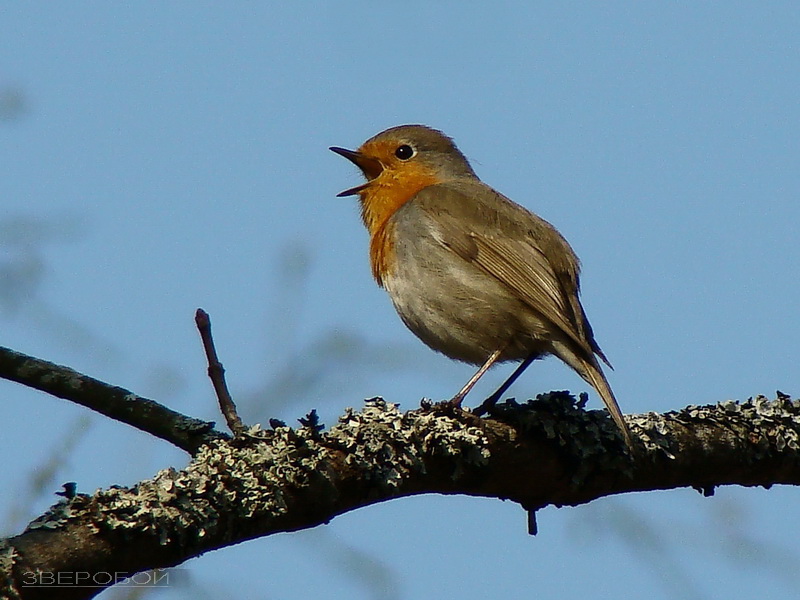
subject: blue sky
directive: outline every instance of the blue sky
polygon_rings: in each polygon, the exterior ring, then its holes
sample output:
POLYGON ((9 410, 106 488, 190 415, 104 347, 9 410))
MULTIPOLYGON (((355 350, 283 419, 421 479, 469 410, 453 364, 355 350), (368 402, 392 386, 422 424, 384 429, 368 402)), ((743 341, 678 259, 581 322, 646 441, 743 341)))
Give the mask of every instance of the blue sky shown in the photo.
MULTIPOLYGON (((315 407, 329 425, 343 409, 377 394, 412 409, 422 397, 449 398, 473 370, 431 352, 407 332, 368 272, 367 241, 354 200, 334 195, 360 181, 357 171, 326 147, 354 147, 385 127, 419 121, 453 136, 484 181, 554 223, 584 261, 583 299, 599 342, 617 369, 609 376, 624 412, 660 411, 776 391, 799 394, 796 341, 800 336, 797 226, 800 219, 800 6, 796 3, 420 3, 237 4, 181 3, 134 5, 76 2, 68 5, 5 3, 0 11, 0 160, 0 344, 75 368, 202 418, 218 419, 192 317, 198 305, 209 311, 230 385, 248 422, 295 418, 315 407)), ((607 499, 582 507, 542 511, 539 537, 527 537, 522 509, 496 500, 429 496, 399 500, 341 516, 322 529, 250 542, 188 562, 194 587, 215 595, 233 585, 241 598, 381 598, 590 597, 709 598, 784 597, 799 584, 780 561, 800 555, 800 544, 785 523, 798 503, 797 490, 724 488, 709 500, 687 489, 607 499)), ((187 459, 168 445, 96 415, 82 426, 82 408, 0 381, 3 461, 3 489, 28 490, 31 474, 59 454, 51 489, 73 479, 85 493, 110 484, 130 484, 187 459), (71 451, 57 452, 80 429, 71 451)), ((511 390, 518 398, 552 389, 586 390, 579 378, 553 359, 535 364, 511 390)), ((55 499, 26 493, 0 495, 0 510, 11 533, 55 499)), ((473 394, 473 403, 504 379, 508 366, 493 370, 473 394)))

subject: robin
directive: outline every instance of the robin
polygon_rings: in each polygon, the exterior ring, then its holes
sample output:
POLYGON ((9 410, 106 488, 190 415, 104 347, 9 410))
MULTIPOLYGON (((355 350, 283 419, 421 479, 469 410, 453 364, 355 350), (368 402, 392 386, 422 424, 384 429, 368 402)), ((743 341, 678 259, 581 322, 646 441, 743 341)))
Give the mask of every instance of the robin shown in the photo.
POLYGON ((389 128, 363 143, 357 151, 334 147, 329 149, 359 166, 367 182, 337 194, 341 197, 359 195, 362 219, 370 235, 369 254, 374 279, 388 292, 399 315, 408 328, 429 347, 451 358, 481 366, 450 402, 459 407, 467 393, 493 364, 508 361, 523 361, 504 384, 474 412, 484 414, 535 359, 555 354, 597 390, 630 448, 632 437, 598 359, 611 366, 596 341, 579 299, 579 260, 568 243, 552 225, 483 183, 452 140, 440 131, 419 124, 389 128))

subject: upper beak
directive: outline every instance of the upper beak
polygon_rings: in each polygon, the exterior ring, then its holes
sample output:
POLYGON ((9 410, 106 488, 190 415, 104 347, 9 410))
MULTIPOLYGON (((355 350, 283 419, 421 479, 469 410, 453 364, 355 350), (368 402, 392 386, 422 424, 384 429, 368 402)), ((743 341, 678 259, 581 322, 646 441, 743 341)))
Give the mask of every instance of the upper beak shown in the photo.
POLYGON ((368 180, 367 182, 358 186, 348 189, 337 194, 337 197, 343 197, 357 194, 361 191, 368 187, 372 180, 379 176, 384 168, 381 161, 358 152, 338 147, 329 147, 330 150, 348 159, 361 169, 364 175, 368 180))

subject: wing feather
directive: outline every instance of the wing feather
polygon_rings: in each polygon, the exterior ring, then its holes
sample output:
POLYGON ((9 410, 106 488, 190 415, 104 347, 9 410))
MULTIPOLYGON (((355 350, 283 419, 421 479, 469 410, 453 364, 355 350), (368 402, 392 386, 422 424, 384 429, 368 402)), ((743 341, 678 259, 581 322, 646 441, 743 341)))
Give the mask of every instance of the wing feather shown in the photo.
POLYGON ((599 349, 593 339, 577 296, 578 290, 579 264, 570 246, 550 224, 479 182, 441 184, 423 189, 414 198, 414 203, 433 217, 440 243, 503 283, 522 301, 556 327, 577 345, 581 352, 590 357, 599 349), (463 223, 471 223, 472 230, 465 228, 463 223))

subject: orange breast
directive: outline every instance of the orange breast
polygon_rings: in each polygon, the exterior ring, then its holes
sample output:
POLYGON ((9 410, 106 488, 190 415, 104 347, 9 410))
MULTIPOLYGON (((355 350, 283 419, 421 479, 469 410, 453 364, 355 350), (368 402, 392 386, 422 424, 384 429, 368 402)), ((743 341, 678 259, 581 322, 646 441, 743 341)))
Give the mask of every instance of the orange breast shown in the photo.
POLYGON ((385 171, 360 193, 362 218, 370 234, 370 259, 373 276, 378 284, 382 287, 384 278, 391 270, 394 259, 394 228, 390 220, 391 216, 423 188, 439 183, 439 179, 429 170, 409 164, 398 172, 385 171))
POLYGON ((380 287, 383 287, 384 281, 384 277, 388 275, 394 263, 394 228, 392 223, 387 220, 372 235, 370 241, 370 260, 373 276, 380 287))

